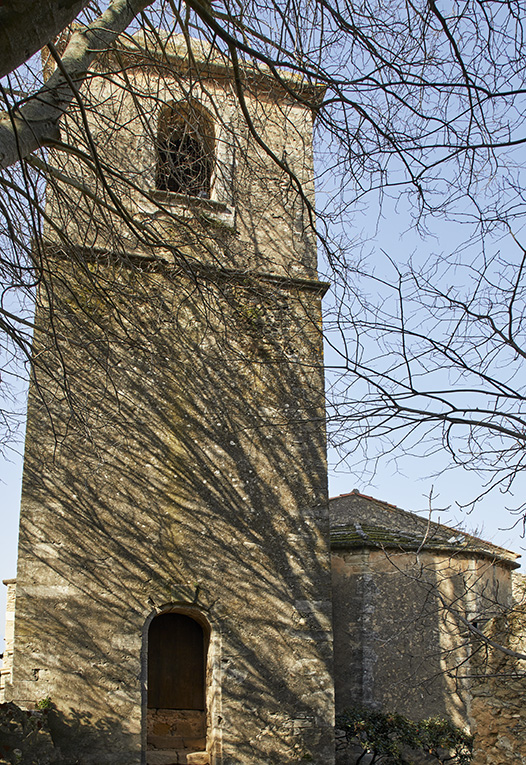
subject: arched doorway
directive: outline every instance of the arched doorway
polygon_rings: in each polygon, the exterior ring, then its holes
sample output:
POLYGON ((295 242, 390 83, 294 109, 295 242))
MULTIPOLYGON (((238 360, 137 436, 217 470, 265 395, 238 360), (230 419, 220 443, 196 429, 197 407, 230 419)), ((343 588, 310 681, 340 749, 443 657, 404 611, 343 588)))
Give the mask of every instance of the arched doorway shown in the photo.
POLYGON ((197 757, 190 757, 189 761, 204 763, 208 761, 206 754, 206 660, 208 644, 208 632, 197 620, 185 613, 169 612, 156 616, 151 622, 148 632, 147 736, 147 762, 158 762, 160 757, 166 765, 186 761, 189 753, 202 753, 197 757))

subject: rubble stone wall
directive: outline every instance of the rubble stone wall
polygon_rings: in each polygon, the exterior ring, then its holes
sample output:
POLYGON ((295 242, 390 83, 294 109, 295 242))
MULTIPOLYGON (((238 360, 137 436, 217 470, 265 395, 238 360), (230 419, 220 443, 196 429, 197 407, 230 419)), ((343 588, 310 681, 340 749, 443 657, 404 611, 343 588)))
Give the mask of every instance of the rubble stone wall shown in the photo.
POLYGON ((10 683, 12 674, 13 653, 14 647, 14 623, 15 609, 16 587, 16 579, 7 579, 2 582, 7 588, 6 616, 5 639, 5 648, 3 654, 3 665, 0 671, 0 704, 5 701, 5 686, 10 683))
MULTIPOLYGON (((473 765, 526 765, 526 660, 508 655, 482 640, 474 649, 472 664, 474 671, 471 712, 475 737, 475 753, 473 765)), ((512 610, 504 617, 494 619, 485 629, 486 637, 493 642, 522 654, 526 654, 526 576, 513 573, 513 588, 514 602, 512 610)))

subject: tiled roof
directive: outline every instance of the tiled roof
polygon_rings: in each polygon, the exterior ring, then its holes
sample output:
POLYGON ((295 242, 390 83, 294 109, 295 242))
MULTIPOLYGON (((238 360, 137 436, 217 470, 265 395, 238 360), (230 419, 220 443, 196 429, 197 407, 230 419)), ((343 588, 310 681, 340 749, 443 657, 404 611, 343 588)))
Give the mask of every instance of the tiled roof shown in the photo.
POLYGON ((465 553, 497 560, 515 568, 520 565, 515 561, 520 556, 510 551, 462 531, 430 520, 354 490, 349 494, 340 495, 330 500, 331 516, 331 546, 335 548, 348 548, 373 547, 406 550, 440 550, 459 554, 465 553))

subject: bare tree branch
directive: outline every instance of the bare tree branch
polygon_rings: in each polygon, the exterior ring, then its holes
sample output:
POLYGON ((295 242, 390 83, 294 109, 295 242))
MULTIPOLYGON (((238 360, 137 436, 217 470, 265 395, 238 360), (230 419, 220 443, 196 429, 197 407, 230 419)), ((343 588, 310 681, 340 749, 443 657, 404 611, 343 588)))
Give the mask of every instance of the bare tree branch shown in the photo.
POLYGON ((150 4, 153 0, 114 0, 106 11, 95 21, 84 29, 75 30, 62 58, 62 67, 57 69, 42 88, 19 106, 10 107, 6 113, 0 115, 0 168, 5 168, 24 158, 37 149, 59 139, 59 122, 74 97, 74 92, 71 87, 72 80, 79 89, 91 64, 100 52, 108 49, 120 33, 126 29, 137 14, 150 4))
POLYGON ((89 0, 71 0, 67 2, 57 2, 57 0, 19 0, 1 6, 0 11, 0 78, 9 73, 26 61, 56 36, 77 17, 81 10, 88 5, 89 0))

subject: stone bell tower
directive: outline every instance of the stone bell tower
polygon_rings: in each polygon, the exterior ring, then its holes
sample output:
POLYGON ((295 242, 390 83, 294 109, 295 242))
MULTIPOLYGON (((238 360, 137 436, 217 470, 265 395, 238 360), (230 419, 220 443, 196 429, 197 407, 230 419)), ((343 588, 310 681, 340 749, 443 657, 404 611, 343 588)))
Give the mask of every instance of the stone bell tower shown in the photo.
POLYGON ((236 84, 232 67, 220 53, 195 41, 190 56, 182 36, 159 42, 136 36, 96 66, 84 91, 85 115, 72 111, 64 120, 62 138, 77 151, 50 156, 55 169, 48 186, 45 287, 39 293, 34 346, 36 360, 29 400, 17 581, 13 675, 6 697, 28 707, 49 696, 52 701, 52 729, 66 762, 96 765, 175 764, 253 765, 310 762, 327 765, 334 761, 331 611, 320 304, 324 288, 317 278, 313 229, 312 108, 317 90, 291 78, 280 83, 268 72, 241 66, 236 84))

